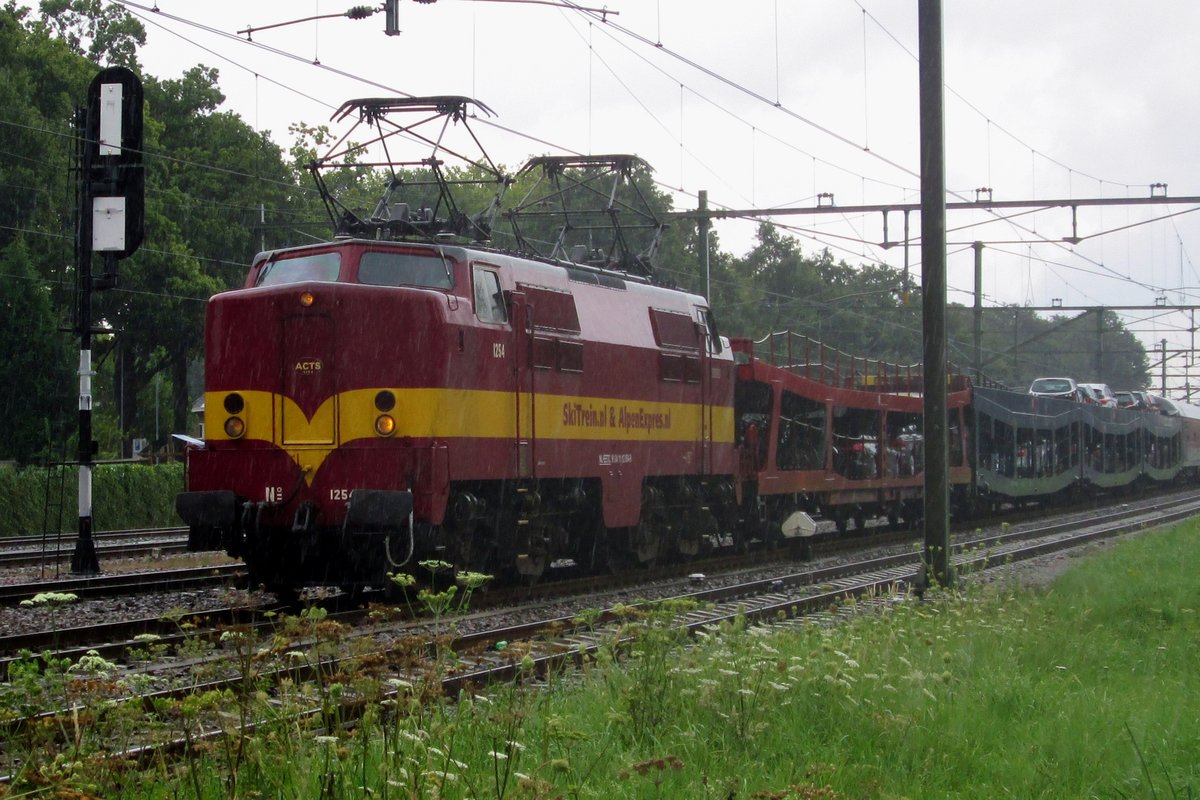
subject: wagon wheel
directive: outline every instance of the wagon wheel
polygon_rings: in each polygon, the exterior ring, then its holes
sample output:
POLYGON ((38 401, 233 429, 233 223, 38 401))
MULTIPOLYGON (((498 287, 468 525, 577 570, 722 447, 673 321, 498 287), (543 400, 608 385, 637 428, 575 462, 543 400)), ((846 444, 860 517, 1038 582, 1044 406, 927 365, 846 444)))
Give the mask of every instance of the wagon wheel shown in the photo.
POLYGON ((785 540, 792 557, 805 562, 812 561, 814 554, 813 541, 813 537, 809 536, 803 536, 785 540))
POLYGON ((544 551, 517 555, 514 565, 515 570, 520 580, 530 585, 535 584, 542 576, 550 561, 547 555, 544 551))

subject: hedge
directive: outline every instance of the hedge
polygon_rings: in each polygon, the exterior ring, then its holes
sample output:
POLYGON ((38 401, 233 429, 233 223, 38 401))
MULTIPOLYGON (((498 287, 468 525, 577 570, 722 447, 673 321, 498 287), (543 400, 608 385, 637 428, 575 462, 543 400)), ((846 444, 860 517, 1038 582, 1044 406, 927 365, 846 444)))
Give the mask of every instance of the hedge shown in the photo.
MULTIPOLYGON (((98 465, 93 468, 93 524, 96 531, 183 525, 174 508, 174 497, 183 487, 183 467, 181 463, 148 464, 123 463, 98 465)), ((45 468, 0 466, 0 537, 35 534, 59 531, 60 519, 62 530, 69 532, 77 529, 78 513, 78 467, 49 471, 45 468)))

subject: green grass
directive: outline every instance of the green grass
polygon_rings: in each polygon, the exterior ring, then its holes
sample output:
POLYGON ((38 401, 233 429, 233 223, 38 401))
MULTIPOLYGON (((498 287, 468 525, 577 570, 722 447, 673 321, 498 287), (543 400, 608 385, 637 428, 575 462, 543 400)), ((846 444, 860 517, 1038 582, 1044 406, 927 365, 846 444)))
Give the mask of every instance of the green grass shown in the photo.
MULTIPOLYGON (((707 636, 702 647, 684 648, 663 621, 678 609, 669 606, 647 616, 629 611, 629 625, 641 638, 628 658, 605 650, 578 675, 557 677, 547 692, 519 685, 455 705, 426 697, 416 685, 395 701, 376 701, 363 725, 335 737, 285 724, 196 753, 193 760, 137 774, 79 755, 35 757, 48 790, 70 786, 98 796, 161 798, 232 797, 358 798, 716 798, 1197 798, 1200 789, 1200 524, 1187 524, 1127 541, 1075 567, 1041 593, 1002 582, 931 602, 905 604, 828 629, 810 624, 790 633, 736 625, 707 636)), ((295 686, 282 708, 323 700, 335 688, 380 697, 389 685, 365 671, 314 691, 295 686)), ((173 716, 180 729, 208 703, 232 717, 239 702, 228 697, 194 701, 173 716)), ((120 727, 117 714, 92 724, 120 727)), ((263 711, 262 697, 243 700, 263 711)))

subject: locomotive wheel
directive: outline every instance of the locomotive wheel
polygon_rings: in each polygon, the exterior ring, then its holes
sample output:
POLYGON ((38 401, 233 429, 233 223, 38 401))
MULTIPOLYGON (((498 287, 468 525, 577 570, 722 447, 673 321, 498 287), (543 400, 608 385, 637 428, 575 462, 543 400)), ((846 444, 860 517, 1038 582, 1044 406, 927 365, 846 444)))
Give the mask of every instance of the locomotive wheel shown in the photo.
POLYGON ((300 604, 300 594, 297 588, 290 586, 274 584, 264 584, 265 589, 275 594, 278 602, 282 605, 292 607, 298 607, 300 604))
POLYGON ((848 512, 844 509, 839 508, 833 512, 833 520, 838 534, 845 534, 848 529, 848 512))
POLYGON ((610 535, 608 530, 598 524, 593 532, 580 543, 578 554, 575 558, 577 565, 588 574, 596 575, 616 573, 620 560, 614 560, 610 551, 610 535))
POLYGON ((475 536, 469 535, 459 538, 453 550, 450 561, 454 566, 456 573, 465 571, 490 574, 494 568, 492 556, 493 548, 491 543, 479 541, 475 536))
POLYGON ((854 511, 853 518, 856 530, 861 531, 866 529, 866 514, 862 509, 854 511))
POLYGON ((633 562, 628 546, 628 532, 621 530, 611 529, 606 531, 597 548, 599 557, 603 560, 604 569, 611 574, 616 574, 627 568, 633 562))
POLYGON ((716 518, 710 510, 701 509, 693 512, 688 515, 676 540, 676 552, 685 560, 707 555, 711 552, 714 540, 719 530, 716 518))
POLYGON ((887 522, 890 530, 897 530, 899 527, 900 516, 896 510, 890 510, 887 514, 887 522))
POLYGON ((653 526, 644 520, 631 529, 631 553, 638 564, 645 567, 651 567, 655 565, 659 555, 661 544, 661 538, 653 526))

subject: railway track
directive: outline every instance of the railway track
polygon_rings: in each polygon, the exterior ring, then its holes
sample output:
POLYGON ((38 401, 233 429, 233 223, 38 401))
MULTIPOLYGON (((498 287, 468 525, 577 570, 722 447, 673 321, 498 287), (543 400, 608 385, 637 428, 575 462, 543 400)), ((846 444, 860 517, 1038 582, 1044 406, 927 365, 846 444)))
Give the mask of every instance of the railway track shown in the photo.
POLYGON ((151 592, 201 587, 237 581, 246 575, 246 568, 240 564, 223 564, 219 565, 140 572, 118 573, 44 581, 0 584, 0 605, 11 605, 47 592, 68 592, 80 597, 92 597, 147 593, 151 592))
MULTIPOLYGON (((691 634, 736 618, 782 625, 828 620, 903 599, 920 569, 920 557, 910 550, 845 564, 802 568, 765 578, 732 581, 722 586, 695 588, 682 581, 661 591, 660 599, 687 600, 690 610, 673 623, 691 634)), ((461 689, 509 679, 519 672, 551 673, 623 638, 629 606, 621 610, 611 607, 582 621, 576 614, 532 618, 525 622, 497 621, 511 615, 482 611, 458 619, 457 625, 474 628, 439 645, 459 655, 455 669, 440 678, 442 690, 451 696, 461 689)), ((975 539, 955 546, 952 563, 959 573, 979 572, 1200 514, 1200 499, 1194 497, 1140 508, 1128 508, 1082 520, 1057 523, 975 539)), ((345 635, 347 640, 374 637, 377 647, 372 653, 362 643, 344 648, 354 655, 319 656, 298 666, 285 656, 314 644, 313 626, 279 641, 279 628, 273 623, 276 639, 270 647, 280 663, 253 675, 255 687, 271 686, 280 680, 299 681, 322 675, 352 674, 367 658, 399 686, 414 685, 428 675, 427 663, 412 664, 413 653, 433 653, 435 634, 428 622, 374 623, 345 635)), ((148 710, 185 693, 236 690, 247 682, 244 674, 178 688, 167 688, 140 695, 141 704, 148 710)), ((267 647, 253 625, 234 622, 242 651, 263 653, 267 647)), ((141 760, 185 745, 182 741, 157 742, 122 755, 141 760)), ((367 613, 359 610, 328 618, 357 626, 367 613)), ((352 719, 363 699, 349 699, 338 715, 341 720, 352 719)), ((316 708, 297 711, 298 717, 315 717, 322 712, 316 708)), ((9 723, 9 734, 30 720, 9 723)), ((180 667, 149 666, 147 673, 180 667)), ((184 668, 194 671, 198 664, 194 658, 184 668)), ((45 711, 36 718, 52 716, 59 712, 45 711)), ((203 738, 189 737, 192 747, 203 738)), ((212 660, 232 658, 229 652, 212 660)))
MULTIPOLYGON (((758 569, 803 556, 802 544, 794 540, 778 548, 712 558, 704 561, 670 564, 651 570, 627 571, 617 575, 564 577, 530 586, 497 587, 474 595, 472 608, 483 611, 602 592, 632 591, 661 582, 677 581, 693 574, 698 567, 716 573, 758 569)), ((82 596, 108 596, 137 591, 141 592, 196 587, 243 578, 244 566, 232 565, 217 569, 210 567, 69 579, 52 583, 38 582, 0 586, 0 602, 20 601, 43 591, 72 592, 82 596)), ((98 649, 103 654, 119 653, 130 637, 147 632, 171 638, 176 622, 150 617, 0 637, 0 654, 26 649, 39 652, 54 644, 70 656, 75 650, 98 649)), ((812 553, 819 558, 837 556, 853 550, 897 548, 910 556, 921 540, 913 531, 867 531, 862 534, 816 537, 812 553)), ((380 591, 359 596, 333 595, 321 599, 321 605, 347 615, 371 603, 396 605, 400 600, 386 597, 380 591)), ((200 613, 213 626, 251 622, 261 611, 285 611, 286 605, 257 608, 246 607, 221 609, 200 613)), ((1093 519, 1112 523, 1163 511, 1188 500, 1168 499, 1115 509, 1093 519)), ((1063 522, 1005 535, 1023 537, 1070 529, 1077 523, 1063 522)), ((969 547, 987 546, 991 540, 968 537, 963 540, 969 547)), ((5 666, 0 660, 0 678, 5 666)))
MULTIPOLYGON (((113 531, 96 534, 94 538, 98 558, 112 557, 129 558, 160 554, 184 552, 187 546, 187 529, 178 527, 113 531)), ((8 537, 0 540, 0 568, 32 566, 52 566, 70 562, 76 543, 76 536, 70 535, 47 534, 39 536, 8 537)))

